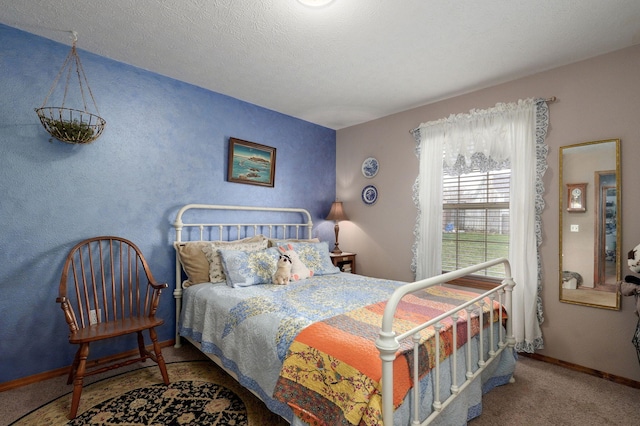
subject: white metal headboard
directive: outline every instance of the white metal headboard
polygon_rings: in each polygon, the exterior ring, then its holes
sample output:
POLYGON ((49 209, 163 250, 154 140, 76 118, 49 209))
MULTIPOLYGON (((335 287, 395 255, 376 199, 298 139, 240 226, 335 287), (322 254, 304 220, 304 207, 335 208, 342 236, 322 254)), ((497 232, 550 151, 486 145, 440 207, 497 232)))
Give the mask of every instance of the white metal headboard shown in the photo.
MULTIPOLYGON (((189 204, 182 207, 178 212, 173 225, 176 231, 174 245, 185 241, 222 241, 237 240, 250 236, 262 234, 269 238, 294 238, 298 239, 311 238, 313 226, 311 215, 306 209, 295 208, 262 207, 223 205, 189 204), (197 218, 206 217, 206 211, 226 211, 230 213, 220 221, 221 215, 211 214, 215 222, 202 221, 186 222, 183 216, 188 212, 199 212, 204 214, 196 214, 197 218), (253 212, 257 214, 248 213, 249 221, 241 222, 234 222, 240 212, 253 212), (260 213, 269 214, 268 218, 262 217, 260 213), (273 214, 279 214, 275 220, 273 214), (186 232, 194 229, 198 232, 186 232), (191 238, 195 234, 198 238, 191 238)), ((182 297, 182 271, 178 253, 176 249, 175 267, 176 271, 176 284, 173 294, 176 301, 176 324, 175 347, 180 347, 179 325, 182 297)))

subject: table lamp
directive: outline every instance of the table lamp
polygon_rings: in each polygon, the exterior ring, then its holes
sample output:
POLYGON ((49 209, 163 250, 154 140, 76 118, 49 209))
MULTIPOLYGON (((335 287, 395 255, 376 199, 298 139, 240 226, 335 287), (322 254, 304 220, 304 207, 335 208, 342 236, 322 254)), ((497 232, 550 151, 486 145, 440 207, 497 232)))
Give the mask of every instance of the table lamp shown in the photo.
POLYGON ((331 208, 326 220, 333 220, 335 223, 334 229, 335 231, 335 246, 331 253, 339 254, 343 252, 339 247, 338 239, 339 229, 339 221, 344 220, 349 220, 345 213, 343 209, 343 203, 338 201, 332 202, 331 208))

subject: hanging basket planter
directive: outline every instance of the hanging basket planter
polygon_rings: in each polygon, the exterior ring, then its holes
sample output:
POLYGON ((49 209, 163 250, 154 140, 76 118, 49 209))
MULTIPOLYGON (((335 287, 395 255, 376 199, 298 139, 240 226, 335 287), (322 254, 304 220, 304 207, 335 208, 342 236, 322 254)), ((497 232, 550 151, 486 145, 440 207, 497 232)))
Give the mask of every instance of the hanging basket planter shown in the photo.
POLYGON ((35 109, 42 125, 51 136, 63 142, 73 144, 88 144, 100 137, 106 125, 106 121, 98 115, 99 111, 80 61, 76 48, 77 35, 73 32, 73 45, 48 94, 41 107, 35 109), (82 101, 83 109, 65 107, 73 74, 77 77, 80 96, 82 101), (46 106, 47 102, 54 91, 62 75, 66 75, 66 82, 61 106, 46 106), (85 91, 89 94, 92 101, 95 113, 89 111, 86 100, 85 91))
POLYGON ((57 107, 42 107, 35 110, 45 130, 52 136, 61 141, 74 144, 85 144, 90 143, 97 139, 102 133, 106 124, 104 119, 94 114, 84 111, 69 108, 57 107))

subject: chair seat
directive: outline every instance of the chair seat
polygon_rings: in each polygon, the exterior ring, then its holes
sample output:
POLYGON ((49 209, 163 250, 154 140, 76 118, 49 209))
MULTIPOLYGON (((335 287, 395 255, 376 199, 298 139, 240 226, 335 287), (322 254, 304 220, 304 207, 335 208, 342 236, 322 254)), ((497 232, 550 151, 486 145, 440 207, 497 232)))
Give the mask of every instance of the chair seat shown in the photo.
POLYGON ((155 317, 132 317, 122 320, 116 320, 95 324, 88 327, 82 328, 74 332, 69 335, 69 342, 72 344, 77 344, 96 341, 104 339, 133 333, 162 325, 164 323, 163 319, 155 317))

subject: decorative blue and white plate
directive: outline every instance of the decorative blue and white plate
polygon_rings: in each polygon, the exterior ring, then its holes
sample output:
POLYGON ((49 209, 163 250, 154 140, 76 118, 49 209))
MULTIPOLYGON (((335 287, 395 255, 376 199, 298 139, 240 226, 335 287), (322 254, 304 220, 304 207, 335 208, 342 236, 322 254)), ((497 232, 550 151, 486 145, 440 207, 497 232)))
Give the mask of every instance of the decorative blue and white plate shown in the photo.
POLYGON ((374 204, 377 200, 378 196, 378 192, 376 187, 372 185, 368 185, 363 188, 362 195, 362 199, 365 204, 370 205, 374 204))
POLYGON ((362 165, 362 174, 367 178, 373 178, 378 172, 379 168, 379 164, 377 159, 373 157, 368 157, 370 158, 365 159, 362 165))

